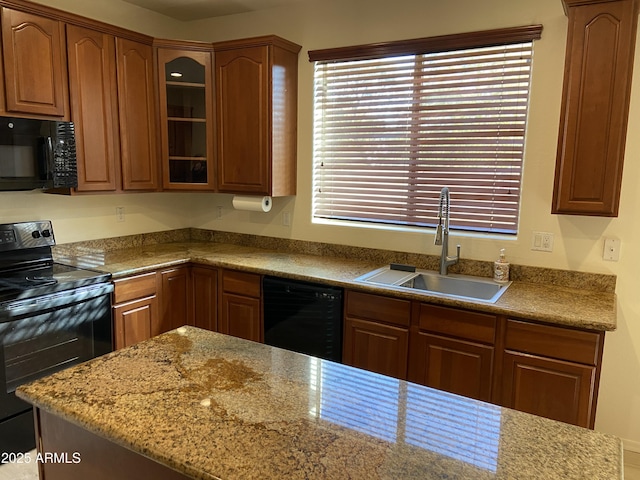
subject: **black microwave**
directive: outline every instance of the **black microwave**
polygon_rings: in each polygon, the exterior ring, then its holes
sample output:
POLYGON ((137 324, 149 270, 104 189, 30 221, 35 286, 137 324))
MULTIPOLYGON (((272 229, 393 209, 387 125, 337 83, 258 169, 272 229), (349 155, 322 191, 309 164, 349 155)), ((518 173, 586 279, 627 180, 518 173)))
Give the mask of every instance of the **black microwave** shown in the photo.
POLYGON ((74 126, 73 122, 0 117, 0 191, 17 190, 26 190, 77 187, 77 167, 74 126))

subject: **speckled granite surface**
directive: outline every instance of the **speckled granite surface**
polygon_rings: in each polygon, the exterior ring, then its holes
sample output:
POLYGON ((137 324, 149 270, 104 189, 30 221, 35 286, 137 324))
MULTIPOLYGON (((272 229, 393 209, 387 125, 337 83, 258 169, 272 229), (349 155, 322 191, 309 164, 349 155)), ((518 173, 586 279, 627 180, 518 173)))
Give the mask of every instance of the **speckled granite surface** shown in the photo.
MULTIPOLYGON (((190 262, 311 281, 403 298, 427 301, 434 304, 456 307, 561 325, 604 331, 615 330, 617 307, 615 288, 615 276, 590 274, 526 267, 514 267, 514 281, 504 295, 494 304, 440 297, 419 292, 415 293, 355 281, 359 276, 391 262, 401 262, 415 265, 421 268, 436 269, 427 256, 396 255, 392 252, 382 252, 319 244, 309 244, 310 252, 302 253, 300 243, 278 239, 260 238, 213 232, 179 230, 174 232, 130 237, 121 240, 113 239, 55 246, 54 254, 57 261, 87 268, 95 268, 110 272, 117 278, 190 262), (271 248, 259 248, 253 244, 260 242, 271 248), (362 252, 371 253, 372 257, 363 258, 362 252)), ((488 276, 484 270, 486 262, 469 262, 470 268, 459 267, 458 271, 466 274, 488 276)))
POLYGON ((622 444, 616 437, 449 394, 377 374, 272 347, 190 327, 181 328, 18 388, 18 396, 45 410, 196 479, 290 478, 295 479, 404 479, 408 478, 491 479, 622 479, 622 444))

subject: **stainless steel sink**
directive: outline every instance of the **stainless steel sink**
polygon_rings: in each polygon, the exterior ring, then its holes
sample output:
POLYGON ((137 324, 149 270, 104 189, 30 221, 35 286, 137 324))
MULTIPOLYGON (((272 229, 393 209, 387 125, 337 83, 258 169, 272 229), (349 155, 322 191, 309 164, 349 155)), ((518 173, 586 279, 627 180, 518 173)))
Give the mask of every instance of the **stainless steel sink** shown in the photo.
POLYGON ((360 276, 355 281, 391 287, 397 289, 413 291, 423 291, 432 295, 495 303, 507 289, 511 283, 498 283, 488 278, 456 274, 442 275, 435 272, 420 270, 412 271, 393 269, 389 265, 360 276))

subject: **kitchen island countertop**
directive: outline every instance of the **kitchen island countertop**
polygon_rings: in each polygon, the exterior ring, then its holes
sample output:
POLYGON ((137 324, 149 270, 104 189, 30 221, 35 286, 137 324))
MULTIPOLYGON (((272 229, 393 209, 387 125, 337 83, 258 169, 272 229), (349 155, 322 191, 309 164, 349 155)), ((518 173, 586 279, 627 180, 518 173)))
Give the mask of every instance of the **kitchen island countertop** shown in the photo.
POLYGON ((125 448, 193 479, 297 478, 318 479, 373 478, 528 479, 622 479, 622 444, 616 437, 476 401, 355 368, 191 327, 181 328, 17 388, 17 395, 35 406, 125 448))

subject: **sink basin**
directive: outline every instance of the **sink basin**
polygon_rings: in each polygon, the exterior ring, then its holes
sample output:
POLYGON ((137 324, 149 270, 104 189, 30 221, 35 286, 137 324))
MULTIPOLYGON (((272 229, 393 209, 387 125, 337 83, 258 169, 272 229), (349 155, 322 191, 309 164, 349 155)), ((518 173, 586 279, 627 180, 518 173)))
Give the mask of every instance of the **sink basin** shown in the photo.
POLYGON ((511 283, 498 283, 488 278, 454 274, 446 275, 441 275, 435 272, 423 270, 410 271, 393 269, 389 265, 360 276, 355 281, 392 287, 396 289, 415 291, 422 291, 433 295, 493 303, 495 303, 506 290, 511 283))

